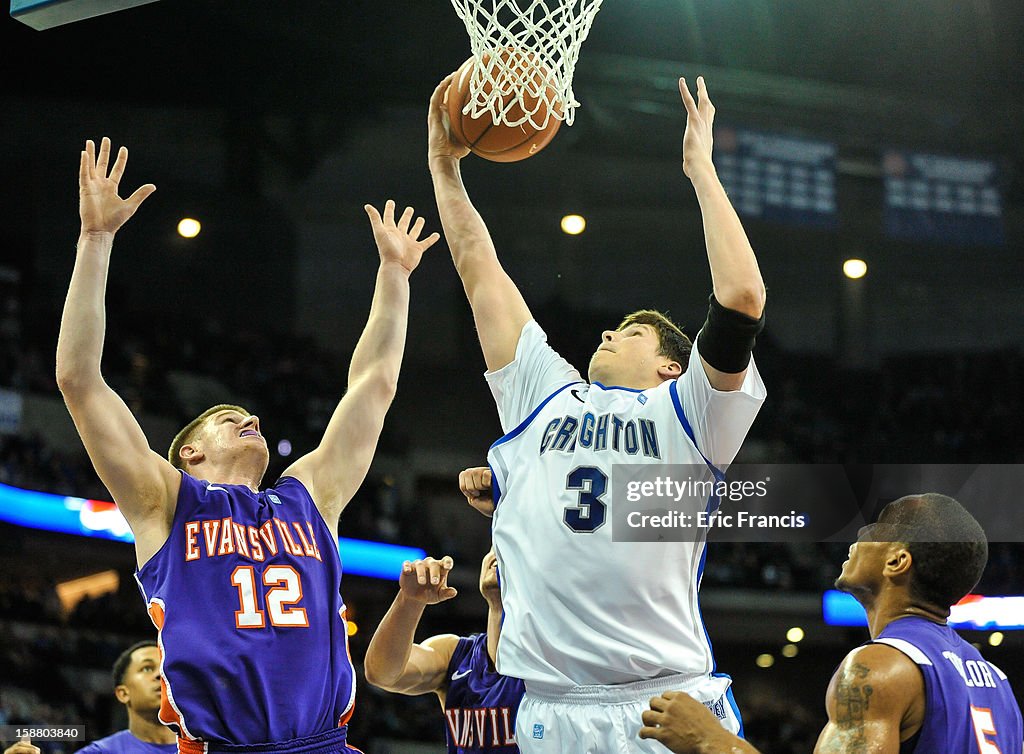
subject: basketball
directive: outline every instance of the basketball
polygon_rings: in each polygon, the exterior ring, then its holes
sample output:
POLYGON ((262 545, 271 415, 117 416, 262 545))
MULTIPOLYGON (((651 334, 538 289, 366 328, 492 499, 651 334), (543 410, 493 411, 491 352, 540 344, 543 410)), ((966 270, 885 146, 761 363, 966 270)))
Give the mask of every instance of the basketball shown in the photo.
POLYGON ((470 84, 475 58, 470 58, 460 67, 448 89, 446 98, 452 138, 478 155, 494 162, 516 162, 535 155, 548 145, 561 126, 561 107, 557 102, 549 117, 548 102, 556 102, 556 93, 550 73, 543 65, 535 62, 533 54, 506 47, 500 54, 500 62, 491 63, 491 55, 482 56, 486 72, 484 91, 490 97, 497 85, 499 94, 496 104, 505 121, 525 120, 518 125, 496 124, 489 110, 475 117, 462 112, 470 96, 470 84), (546 119, 545 128, 536 128, 534 123, 543 125, 546 119))

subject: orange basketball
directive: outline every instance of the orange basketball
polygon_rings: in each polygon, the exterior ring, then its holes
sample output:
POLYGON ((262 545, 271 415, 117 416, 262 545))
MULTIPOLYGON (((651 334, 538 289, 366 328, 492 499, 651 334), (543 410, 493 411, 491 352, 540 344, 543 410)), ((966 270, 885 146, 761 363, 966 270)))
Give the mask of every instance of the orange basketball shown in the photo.
MULTIPOLYGON (((561 111, 558 103, 544 129, 537 129, 528 121, 516 126, 509 126, 502 123, 495 125, 489 111, 476 118, 462 112, 470 94, 470 82, 474 58, 470 58, 459 68, 447 92, 447 106, 452 137, 478 155, 494 162, 513 162, 525 159, 536 154, 549 144, 561 126, 561 121, 554 116, 561 111)), ((514 121, 532 113, 534 121, 542 123, 548 112, 547 102, 557 102, 552 78, 546 68, 533 62, 533 54, 507 47, 500 53, 502 61, 508 64, 508 70, 503 72, 497 64, 489 71, 500 93, 498 108, 508 120, 514 121), (534 92, 546 85, 546 99, 524 92, 522 105, 515 101, 517 93, 530 84, 534 92)), ((485 81, 485 92, 490 96, 494 85, 485 81)), ((490 56, 485 54, 482 61, 485 68, 490 62, 490 56)))

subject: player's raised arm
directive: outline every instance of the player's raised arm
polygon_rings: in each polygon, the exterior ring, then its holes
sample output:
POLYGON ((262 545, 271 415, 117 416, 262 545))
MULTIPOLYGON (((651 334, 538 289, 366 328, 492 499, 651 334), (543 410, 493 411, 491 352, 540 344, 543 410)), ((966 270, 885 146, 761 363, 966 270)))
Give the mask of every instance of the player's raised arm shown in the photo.
POLYGON ((828 722, 820 735, 814 750, 815 754, 849 754, 853 752, 871 752, 875 754, 899 754, 901 740, 909 739, 921 726, 924 714, 924 681, 920 671, 912 661, 898 650, 884 645, 872 644, 857 649, 848 654, 833 677, 826 693, 826 708, 828 722))
POLYGON ((395 395, 405 346, 409 305, 409 277, 419 264, 424 252, 439 240, 436 232, 420 240, 424 225, 422 216, 414 221, 414 209, 408 206, 399 219, 395 220, 395 203, 388 199, 382 216, 371 204, 366 206, 380 258, 374 294, 367 323, 353 352, 348 373, 348 389, 332 415, 319 446, 287 468, 283 475, 297 478, 305 484, 326 521, 334 527, 341 512, 363 481, 371 463, 387 411, 395 395))
POLYGON ((519 290, 500 264, 486 225, 470 200, 461 177, 460 161, 469 150, 452 142, 447 121, 447 110, 444 97, 452 77, 448 76, 436 87, 430 102, 428 118, 428 160, 441 221, 452 256, 472 309, 487 368, 494 372, 514 360, 517 344, 523 327, 532 317, 519 290))
POLYGON ((684 79, 679 79, 679 89, 687 114, 687 122, 683 140, 683 171, 693 184, 701 210, 715 301, 709 314, 709 324, 717 317, 716 325, 729 335, 724 343, 722 338, 707 338, 708 343, 698 342, 706 372, 713 387, 719 390, 736 390, 743 384, 750 347, 759 330, 758 321, 762 316, 767 295, 754 253, 740 221, 717 175, 712 160, 713 124, 716 111, 709 97, 703 77, 697 77, 697 102, 693 98, 684 79), (749 344, 744 357, 743 340, 749 344))
POLYGON ((457 590, 447 585, 447 576, 453 565, 452 557, 446 556, 440 560, 430 558, 404 563, 399 582, 400 590, 392 605, 375 632, 366 653, 364 667, 367 682, 388 691, 412 695, 435 692, 443 695, 446 679, 446 671, 459 640, 458 636, 448 634, 431 637, 420 644, 414 643, 414 635, 426 606, 443 602, 456 596, 457 590))
POLYGON ((76 258, 62 317, 56 356, 56 380, 92 462, 134 532, 140 567, 165 542, 181 477, 166 460, 151 450, 140 426, 122 399, 108 386, 100 371, 105 331, 105 301, 106 283, 114 235, 156 188, 151 183, 142 186, 126 199, 118 197, 118 185, 127 164, 127 149, 122 146, 110 167, 110 140, 104 137, 97 156, 93 141, 88 141, 80 159, 80 206, 81 228, 76 258))

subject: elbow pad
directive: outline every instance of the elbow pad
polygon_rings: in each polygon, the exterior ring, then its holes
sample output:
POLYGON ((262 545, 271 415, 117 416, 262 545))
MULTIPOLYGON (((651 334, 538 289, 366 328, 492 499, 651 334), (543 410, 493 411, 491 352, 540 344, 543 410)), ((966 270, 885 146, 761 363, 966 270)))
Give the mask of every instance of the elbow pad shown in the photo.
POLYGON ((758 335, 764 327, 764 313, 759 319, 755 319, 745 314, 722 306, 712 293, 709 299, 709 309, 707 318, 697 339, 699 353, 708 364, 721 372, 733 374, 740 373, 746 369, 758 335))

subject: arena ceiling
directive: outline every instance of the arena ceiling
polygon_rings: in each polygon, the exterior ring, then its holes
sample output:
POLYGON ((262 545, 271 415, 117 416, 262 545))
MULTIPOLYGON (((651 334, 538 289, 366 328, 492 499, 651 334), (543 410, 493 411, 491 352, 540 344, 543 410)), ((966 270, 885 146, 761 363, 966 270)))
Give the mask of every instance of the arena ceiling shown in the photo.
MULTIPOLYGON (((1021 155, 1021 126, 1024 108, 1024 8, 1019 0, 908 0, 897 3, 874 0, 825 3, 818 0, 606 0, 580 58, 577 95, 593 112, 583 111, 582 125, 619 136, 634 133, 646 117, 678 107, 672 74, 706 72, 719 100, 735 116, 833 134, 839 140, 870 142, 892 134, 939 148, 1021 155)), ((98 100, 144 105, 234 108, 246 113, 302 117, 326 115, 338 126, 376 113, 384 105, 423 103, 440 75, 455 68, 469 54, 466 33, 447 0, 301 0, 293 2, 258 0, 164 0, 145 6, 39 33, 7 17, 0 26, 0 45, 7 63, 0 97, 98 100)))

